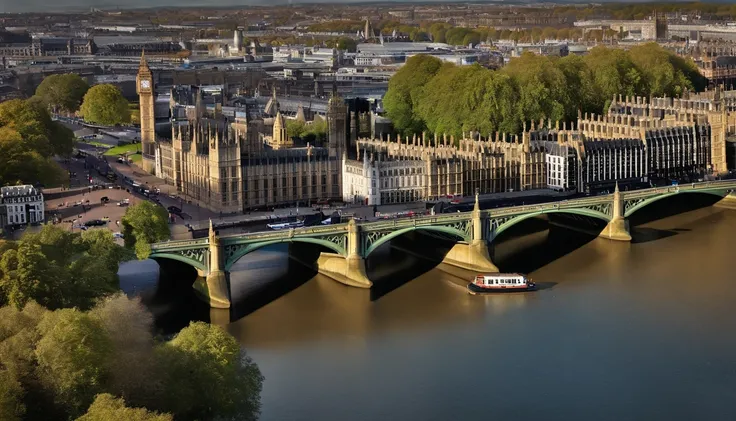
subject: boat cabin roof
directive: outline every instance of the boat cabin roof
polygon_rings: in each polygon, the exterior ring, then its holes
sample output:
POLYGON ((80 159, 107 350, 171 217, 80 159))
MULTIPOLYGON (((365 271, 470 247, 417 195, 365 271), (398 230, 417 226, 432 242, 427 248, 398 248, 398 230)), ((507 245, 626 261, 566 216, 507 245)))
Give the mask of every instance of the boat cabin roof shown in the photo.
POLYGON ((480 274, 477 276, 481 276, 493 278, 499 278, 518 277, 525 277, 525 275, 524 274, 516 273, 483 273, 485 274, 480 274))

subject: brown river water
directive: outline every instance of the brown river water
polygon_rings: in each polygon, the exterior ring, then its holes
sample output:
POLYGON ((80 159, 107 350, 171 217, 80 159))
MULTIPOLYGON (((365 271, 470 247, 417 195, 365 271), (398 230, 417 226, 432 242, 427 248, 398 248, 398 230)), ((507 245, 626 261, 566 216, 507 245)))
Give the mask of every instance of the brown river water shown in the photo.
MULTIPOLYGON (((538 221, 521 224, 495 245, 492 257, 502 270, 527 272, 542 288, 535 292, 471 297, 464 288, 472 274, 448 273, 440 266, 389 246, 368 261, 370 278, 378 280, 372 291, 346 287, 289 260, 284 248, 263 249, 242 259, 231 279, 233 311, 210 311, 195 299, 184 281, 142 276, 145 264, 137 263, 120 272, 125 290, 141 292, 163 331, 176 331, 195 318, 225 325, 259 365, 265 377, 261 420, 735 420, 736 408, 736 210, 707 207, 694 210, 684 201, 652 205, 651 214, 666 213, 685 205, 685 212, 654 221, 651 216, 632 222, 633 243, 611 242, 538 221)), ((423 242, 416 251, 429 255, 440 246, 423 242)))

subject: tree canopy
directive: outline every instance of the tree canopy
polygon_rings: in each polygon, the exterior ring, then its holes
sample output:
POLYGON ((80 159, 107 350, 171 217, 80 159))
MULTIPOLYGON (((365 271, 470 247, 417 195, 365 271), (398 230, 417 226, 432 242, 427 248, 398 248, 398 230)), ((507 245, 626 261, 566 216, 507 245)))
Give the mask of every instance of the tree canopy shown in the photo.
POLYGON ((56 74, 45 77, 36 90, 36 95, 55 112, 63 112, 72 113, 78 110, 86 93, 89 89, 88 83, 77 74, 56 74))
POLYGON ((51 159, 54 155, 67 156, 71 154, 73 148, 74 136, 72 132, 58 122, 52 121, 45 107, 41 102, 34 100, 12 100, 0 103, 0 185, 29 184, 57 185, 65 179, 65 175, 57 164, 51 159))
POLYGON ((35 301, 50 309, 73 307, 84 309, 90 308, 98 298, 111 294, 118 290, 117 268, 120 262, 132 258, 132 254, 115 243, 111 233, 106 230, 92 230, 81 234, 68 232, 56 226, 45 225, 39 233, 27 233, 18 241, 5 242, 0 249, 2 256, 0 260, 0 305, 10 304, 20 309, 30 301, 35 301))
MULTIPOLYGON (((548 57, 525 53, 498 71, 485 69, 478 65, 459 67, 425 55, 411 57, 390 80, 383 104, 397 131, 410 135, 428 130, 432 133, 460 136, 463 132, 478 131, 487 136, 496 131, 518 133, 525 122, 537 121, 541 119, 572 120, 581 112, 603 113, 614 95, 644 96, 655 95, 680 96, 684 91, 704 89, 705 82, 692 61, 681 58, 654 43, 649 43, 626 50, 595 47, 587 56, 548 57)), ((462 31, 448 32, 444 35, 460 36, 462 31)))
POLYGON ((302 121, 287 118, 285 122, 287 130, 287 135, 290 137, 296 137, 301 139, 314 145, 315 144, 326 140, 327 132, 327 123, 325 119, 317 118, 309 124, 302 121))
POLYGON ((86 414, 78 418, 77 421, 114 421, 118 420, 133 421, 173 421, 173 417, 168 414, 161 414, 149 411, 144 408, 130 408, 125 405, 124 399, 116 399, 112 394, 98 394, 86 414))
POLYGON ((86 121, 92 123, 111 126, 130 123, 131 117, 128 103, 122 95, 121 91, 113 85, 107 84, 101 84, 91 87, 84 96, 80 111, 86 121))
POLYGON ((169 239, 170 231, 168 224, 168 214, 166 210, 159 206, 147 201, 144 201, 129 207, 122 219, 124 239, 126 247, 132 248, 139 259, 146 259, 151 253, 150 244, 169 239))
POLYGON ((419 106, 419 102, 422 95, 424 86, 439 72, 442 65, 440 60, 427 55, 417 55, 409 58, 406 62, 389 81, 389 88, 383 100, 384 106, 389 117, 397 129, 406 133, 418 133, 426 127, 425 123, 414 109, 419 106))
POLYGON ((159 347, 158 354, 168 376, 166 381, 170 386, 166 391, 171 412, 189 419, 209 419, 216 415, 227 418, 245 421, 256 420, 260 410, 260 395, 263 378, 258 368, 239 346, 233 337, 219 327, 201 322, 193 322, 173 339, 159 347))
POLYGON ((131 299, 121 293, 102 300, 89 312, 72 309, 48 310, 31 301, 21 309, 10 306, 0 308, 0 416, 4 420, 35 419, 79 419, 83 421, 117 420, 164 421, 176 416, 178 420, 204 420, 223 419, 256 420, 260 410, 260 395, 263 379, 258 368, 239 346, 233 337, 220 328, 202 323, 193 323, 168 342, 153 336, 152 315, 141 305, 139 298, 131 299))

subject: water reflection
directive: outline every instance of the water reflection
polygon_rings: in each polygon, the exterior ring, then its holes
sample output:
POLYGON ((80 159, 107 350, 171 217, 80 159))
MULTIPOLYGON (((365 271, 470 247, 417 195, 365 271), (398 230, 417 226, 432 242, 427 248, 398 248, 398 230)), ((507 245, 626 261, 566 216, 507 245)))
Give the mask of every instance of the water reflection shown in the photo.
MULTIPOLYGON (((383 293, 347 287, 291 262, 283 248, 263 249, 239 263, 239 271, 231 277, 234 305, 229 329, 256 359, 265 376, 262 420, 372 420, 376 419, 469 420, 504 419, 509 420, 736 419, 729 397, 736 393, 736 338, 725 333, 736 327, 732 304, 736 300, 731 247, 736 226, 736 212, 711 207, 667 218, 632 224, 633 243, 612 242, 535 221, 519 225, 517 234, 501 238, 493 250, 496 263, 504 270, 528 272, 543 288, 535 293, 471 296, 463 289, 468 277, 461 271, 422 263, 414 254, 389 247, 378 251, 369 267, 383 293), (271 287, 278 291, 245 310, 239 308, 271 287), (392 272, 404 280, 391 285, 392 272), (519 393, 486 393, 508 389, 519 393)), ((195 318, 185 303, 179 303, 168 308, 195 318)), ((427 256, 443 247, 433 243, 427 256)))

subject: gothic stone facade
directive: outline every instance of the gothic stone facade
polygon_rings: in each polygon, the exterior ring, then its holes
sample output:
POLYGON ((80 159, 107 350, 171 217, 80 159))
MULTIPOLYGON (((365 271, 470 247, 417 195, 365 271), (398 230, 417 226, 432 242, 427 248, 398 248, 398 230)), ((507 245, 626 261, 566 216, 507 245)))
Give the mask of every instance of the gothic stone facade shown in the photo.
POLYGON ((144 168, 176 187, 187 198, 205 208, 226 213, 235 213, 250 209, 271 207, 301 203, 306 205, 324 199, 339 199, 342 191, 341 164, 347 141, 347 108, 341 98, 333 96, 329 102, 327 115, 328 137, 326 146, 293 147, 287 136, 283 118, 277 108, 271 136, 264 136, 264 119, 250 118, 246 109, 203 105, 201 91, 194 88, 190 100, 179 103, 172 101, 170 110, 172 139, 155 139, 152 76, 149 68, 142 57, 138 78, 141 105, 141 137, 143 146, 144 168))

